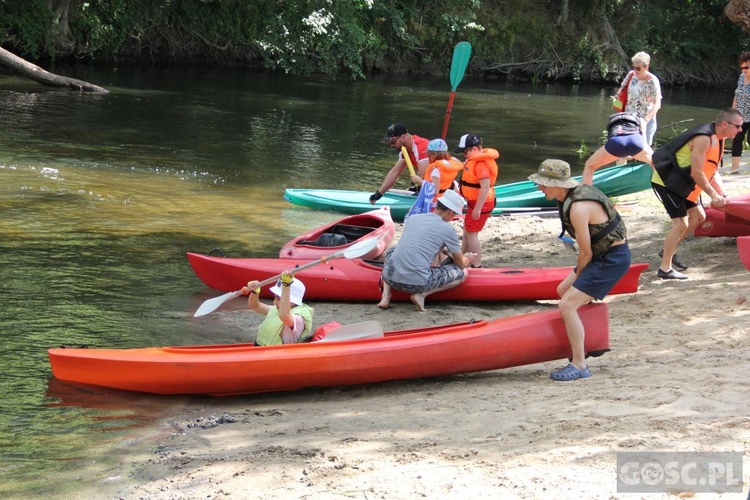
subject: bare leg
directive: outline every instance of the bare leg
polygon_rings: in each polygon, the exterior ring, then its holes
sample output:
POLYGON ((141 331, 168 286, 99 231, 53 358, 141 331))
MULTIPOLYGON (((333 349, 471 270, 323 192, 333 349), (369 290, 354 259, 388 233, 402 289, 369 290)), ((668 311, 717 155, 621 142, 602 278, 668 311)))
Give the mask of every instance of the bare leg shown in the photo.
POLYGON ((380 303, 378 305, 379 308, 384 309, 389 309, 390 305, 391 295, 391 287, 383 280, 382 284, 383 290, 380 303))
POLYGON ((676 252, 677 246, 687 232, 687 227, 688 227, 684 218, 674 218, 672 221, 672 227, 665 237, 663 248, 663 255, 660 269, 665 272, 668 272, 672 267, 672 258, 676 252))
POLYGON ((688 237, 699 226, 705 221, 706 217, 705 211, 701 205, 688 209, 688 223, 687 228, 681 239, 681 241, 688 237))
POLYGON ((464 235, 462 245, 462 252, 465 253, 469 252, 473 252, 477 254, 472 263, 475 268, 481 266, 481 245, 479 239, 479 232, 468 232, 464 230, 464 235))
POLYGON ((585 164, 582 178, 582 182, 585 184, 591 185, 593 181, 593 173, 601 167, 617 160, 617 157, 608 153, 604 147, 600 147, 597 151, 595 151, 585 164))
POLYGON ((741 157, 738 157, 732 156, 731 161, 732 163, 730 173, 735 173, 739 171, 741 157))
POLYGON ((412 294, 410 297, 410 299, 415 305, 418 312, 425 312, 427 311, 424 306, 424 302, 426 297, 434 293, 453 288, 460 285, 467 279, 468 275, 468 271, 464 268, 462 277, 441 287, 431 290, 425 292, 412 294))
POLYGON ((592 301, 592 297, 574 288, 570 287, 561 300, 559 307, 566 329, 572 352, 572 359, 571 363, 580 370, 586 368, 585 357, 585 349, 584 345, 585 333, 583 324, 578 313, 578 308, 592 301))

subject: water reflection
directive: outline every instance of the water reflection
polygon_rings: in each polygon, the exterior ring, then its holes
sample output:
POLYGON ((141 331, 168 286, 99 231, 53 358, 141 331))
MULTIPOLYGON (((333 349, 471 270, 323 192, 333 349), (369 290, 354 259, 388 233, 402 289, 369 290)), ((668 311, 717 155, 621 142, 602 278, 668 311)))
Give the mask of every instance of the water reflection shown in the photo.
MULTIPOLYGON (((292 206, 281 198, 285 187, 319 187, 375 190, 396 157, 379 142, 389 122, 403 121, 417 134, 432 138, 440 135, 450 87, 445 79, 408 80, 389 77, 356 83, 217 70, 181 72, 121 68, 88 73, 84 79, 107 86, 112 92, 98 97, 44 88, 19 78, 0 76, 0 117, 5 125, 0 141, 0 334, 4 348, 0 353, 0 453, 4 492, 48 494, 42 480, 62 469, 76 470, 80 456, 108 460, 101 449, 137 427, 180 412, 184 399, 120 394, 60 386, 51 376, 45 349, 65 344, 121 347, 232 342, 243 333, 217 330, 210 322, 193 320, 192 313, 204 299, 217 295, 195 279, 183 255, 188 251, 206 252, 217 246, 233 256, 274 256, 288 239, 310 228, 338 219, 339 215, 292 206)), ((583 162, 576 152, 583 140, 594 148, 610 110, 609 89, 588 86, 522 85, 465 80, 456 96, 449 131, 449 143, 468 130, 483 135, 486 145, 500 149, 500 182, 524 179, 546 157, 566 158, 579 173, 583 162)), ((691 100, 689 93, 677 92, 674 105, 667 90, 661 124, 684 119, 711 120, 728 96, 705 96, 713 101, 691 100)))

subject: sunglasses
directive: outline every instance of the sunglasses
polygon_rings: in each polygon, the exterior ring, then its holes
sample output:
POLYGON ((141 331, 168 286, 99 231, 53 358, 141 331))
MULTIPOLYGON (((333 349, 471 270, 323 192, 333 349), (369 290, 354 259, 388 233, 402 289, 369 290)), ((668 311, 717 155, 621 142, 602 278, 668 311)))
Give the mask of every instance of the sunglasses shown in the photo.
POLYGON ((644 67, 632 66, 632 69, 635 71, 639 71, 643 69, 644 69, 644 67))
POLYGON ((742 124, 739 124, 739 125, 732 122, 727 121, 728 124, 732 125, 738 129, 738 130, 742 128, 742 124))
POLYGON ((750 69, 750 66, 740 66, 740 69, 744 71, 745 70, 746 70, 750 69))

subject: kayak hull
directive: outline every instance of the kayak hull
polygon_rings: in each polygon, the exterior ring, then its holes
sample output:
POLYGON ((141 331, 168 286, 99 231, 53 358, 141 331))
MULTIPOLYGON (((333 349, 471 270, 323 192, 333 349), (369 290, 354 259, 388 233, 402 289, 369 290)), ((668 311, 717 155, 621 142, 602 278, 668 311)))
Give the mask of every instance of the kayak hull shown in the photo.
MULTIPOLYGON (((285 189, 284 198, 296 205, 350 214, 359 214, 372 210, 373 206, 369 201, 370 192, 324 189, 291 189, 285 189)), ((621 166, 615 166, 594 172, 593 184, 610 197, 620 196, 649 189, 652 170, 648 164, 636 162, 621 166)), ((534 183, 529 180, 495 186, 496 207, 491 214, 498 215, 508 212, 556 208, 556 200, 547 200, 534 183)), ((375 206, 388 206, 394 221, 402 221, 416 200, 415 195, 394 191, 387 191, 375 206)), ((581 176, 574 177, 580 181, 581 176)))
POLYGON ((704 222, 694 230, 695 236, 712 237, 736 237, 746 235, 750 235, 750 221, 729 214, 721 210, 710 208, 705 208, 706 218, 704 222))
POLYGON ((395 235, 395 226, 388 207, 382 207, 362 214, 352 215, 314 229, 292 239, 282 247, 279 253, 279 258, 284 259, 293 258, 315 260, 346 249, 365 239, 380 238, 377 246, 360 258, 365 259, 374 259, 381 255, 390 245, 395 235), (343 244, 330 244, 330 240, 341 240, 343 244))
POLYGON ((737 243, 740 259, 746 269, 750 272, 750 236, 741 236, 737 238, 737 243))
MULTIPOLYGON (((563 321, 557 309, 491 320, 387 332, 382 337, 347 341, 319 342, 262 347, 244 344, 125 349, 53 348, 48 353, 54 378, 66 382, 157 394, 202 394, 222 396, 296 390, 308 387, 328 387, 450 375, 500 369, 567 358, 571 352, 563 321)), ((588 354, 598 355, 609 350, 609 328, 606 303, 583 306, 579 311, 586 330, 585 349, 588 354)))
POLYGON ((722 208, 726 213, 735 217, 742 219, 748 223, 750 223, 750 194, 746 194, 744 195, 736 196, 726 199, 726 205, 722 208))
MULTIPOLYGON (((571 266, 551 268, 470 268, 467 280, 457 287, 429 295, 428 301, 457 301, 484 302, 558 299, 557 286, 572 270, 571 266)), ((296 274, 306 285, 305 300, 379 302, 381 295, 378 284, 382 270, 382 265, 357 259, 338 259, 303 270, 296 274)), ((227 292, 241 289, 249 280, 263 280, 304 264, 310 261, 297 259, 242 258, 215 257, 188 252, 187 257, 196 275, 209 287, 227 292)), ((611 294, 633 293, 637 291, 640 274, 649 264, 633 264, 628 272, 613 289, 611 294)), ((393 289, 392 301, 409 301, 409 295, 393 289)), ((267 288, 260 293, 265 297, 272 297, 267 288)))

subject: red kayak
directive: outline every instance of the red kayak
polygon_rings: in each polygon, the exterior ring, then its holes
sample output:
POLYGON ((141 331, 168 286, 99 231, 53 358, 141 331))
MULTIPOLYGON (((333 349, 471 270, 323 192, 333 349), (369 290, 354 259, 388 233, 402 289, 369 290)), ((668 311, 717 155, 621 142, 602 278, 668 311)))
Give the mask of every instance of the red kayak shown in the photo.
POLYGON ((747 270, 750 271, 750 236, 741 236, 737 238, 737 243, 740 259, 747 270))
POLYGON ((351 246, 364 238, 379 237, 379 244, 361 258, 366 259, 374 259, 381 255, 389 246, 395 234, 395 226, 390 214, 390 210, 387 206, 361 214, 348 216, 332 223, 321 226, 293 239, 283 246, 279 254, 279 258, 286 259, 290 258, 315 260, 351 246))
MULTIPOLYGON (((572 271, 571 267, 551 268, 485 268, 469 269, 469 275, 466 281, 458 287, 433 294, 428 297, 428 301, 483 302, 558 299, 556 287, 572 271)), ((382 298, 378 283, 382 270, 382 264, 355 259, 339 259, 301 271, 297 275, 306 285, 305 300, 377 302, 382 298)), ((209 287, 227 292, 239 290, 250 280, 263 280, 280 274, 286 269, 292 269, 310 261, 295 259, 244 258, 215 257, 192 253, 187 253, 188 259, 196 275, 209 287)), ((628 272, 613 289, 612 294, 636 293, 641 272, 647 268, 649 264, 633 264, 628 272)), ((409 294, 393 290, 392 301, 409 301, 409 294)), ((263 289, 262 296, 271 297, 269 289, 263 289)))
POLYGON ((735 216, 718 209, 710 208, 705 208, 706 219, 694 232, 695 236, 714 237, 734 237, 746 235, 750 235, 750 221, 735 216))
POLYGON ((726 199, 726 205, 722 208, 726 213, 744 220, 750 223, 750 193, 731 197, 726 199))
MULTIPOLYGON (((561 315, 556 309, 504 318, 381 333, 379 337, 261 347, 243 344, 128 349, 52 348, 48 351, 53 376, 61 381, 133 391, 160 394, 206 394, 219 396, 293 390, 309 387, 324 387, 361 384, 485 371, 562 359, 572 355, 561 315)), ((579 311, 586 330, 585 349, 588 355, 597 356, 609 350, 609 329, 606 303, 583 306, 579 311)))

